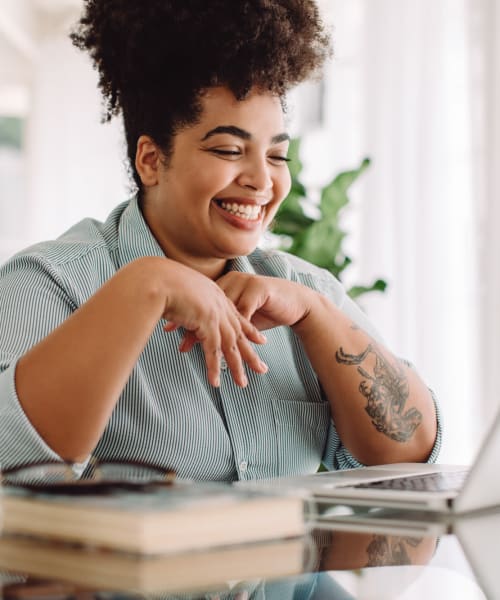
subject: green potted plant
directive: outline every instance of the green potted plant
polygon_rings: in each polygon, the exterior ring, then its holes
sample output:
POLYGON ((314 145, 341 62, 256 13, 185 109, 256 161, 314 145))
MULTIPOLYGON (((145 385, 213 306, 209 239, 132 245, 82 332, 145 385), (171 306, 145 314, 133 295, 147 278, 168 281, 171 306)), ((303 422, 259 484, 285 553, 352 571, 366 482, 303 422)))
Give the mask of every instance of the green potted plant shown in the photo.
MULTIPOLYGON (((280 207, 271 227, 271 233, 278 237, 280 248, 329 271, 340 280, 344 271, 352 261, 343 248, 343 243, 347 233, 341 228, 340 219, 342 211, 350 202, 348 194, 349 187, 369 166, 370 160, 366 157, 357 169, 340 173, 321 189, 319 203, 312 202, 306 189, 300 180, 302 166, 299 155, 300 147, 300 139, 293 139, 289 151, 292 186, 289 194, 280 207)), ((384 292, 388 284, 382 279, 378 279, 369 285, 356 285, 347 290, 353 299, 372 291, 384 292)))

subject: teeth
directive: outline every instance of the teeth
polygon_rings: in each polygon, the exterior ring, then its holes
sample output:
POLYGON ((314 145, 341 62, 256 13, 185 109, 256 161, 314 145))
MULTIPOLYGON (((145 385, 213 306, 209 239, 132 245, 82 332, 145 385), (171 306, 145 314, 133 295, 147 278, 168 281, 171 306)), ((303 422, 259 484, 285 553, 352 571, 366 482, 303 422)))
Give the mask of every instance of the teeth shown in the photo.
POLYGON ((257 205, 246 205, 242 204, 221 202, 221 207, 227 211, 241 218, 249 220, 255 220, 260 216, 261 207, 257 205))

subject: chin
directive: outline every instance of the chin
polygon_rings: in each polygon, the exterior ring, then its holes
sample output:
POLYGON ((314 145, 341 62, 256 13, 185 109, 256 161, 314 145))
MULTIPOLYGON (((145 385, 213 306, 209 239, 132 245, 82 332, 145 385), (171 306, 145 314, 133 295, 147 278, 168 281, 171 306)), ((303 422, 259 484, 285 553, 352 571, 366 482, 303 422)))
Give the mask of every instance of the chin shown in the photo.
POLYGON ((234 258, 240 256, 245 256, 251 254, 255 250, 258 245, 260 238, 251 242, 235 244, 219 245, 219 250, 227 259, 234 258))

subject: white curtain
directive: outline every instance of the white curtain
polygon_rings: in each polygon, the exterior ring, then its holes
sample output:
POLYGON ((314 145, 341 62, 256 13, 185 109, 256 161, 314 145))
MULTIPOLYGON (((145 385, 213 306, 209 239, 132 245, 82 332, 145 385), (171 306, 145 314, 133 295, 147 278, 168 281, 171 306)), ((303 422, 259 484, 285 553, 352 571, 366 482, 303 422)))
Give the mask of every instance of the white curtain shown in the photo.
POLYGON ((349 282, 364 283, 378 276, 389 281, 388 293, 363 297, 361 302, 392 348, 415 363, 439 398, 445 425, 445 443, 441 459, 450 462, 469 462, 498 403, 496 396, 496 367, 498 360, 500 281, 498 273, 500 211, 497 200, 499 187, 499 117, 497 109, 500 100, 499 3, 493 0, 325 0, 322 6, 334 26, 335 58, 328 70, 322 126, 298 128, 305 138, 306 180, 314 186, 340 170, 355 166, 367 154, 373 164, 353 190, 353 205, 346 216, 349 249, 355 261, 349 273, 349 282))
POLYGON ((469 0, 468 9, 469 32, 472 46, 470 55, 471 73, 471 87, 473 91, 473 107, 472 116, 475 192, 473 200, 479 215, 479 254, 478 271, 480 302, 479 320, 480 342, 477 352, 481 368, 479 374, 482 385, 482 394, 485 422, 490 421, 499 406, 498 370, 500 362, 500 210, 500 42, 500 3, 496 0, 469 0))

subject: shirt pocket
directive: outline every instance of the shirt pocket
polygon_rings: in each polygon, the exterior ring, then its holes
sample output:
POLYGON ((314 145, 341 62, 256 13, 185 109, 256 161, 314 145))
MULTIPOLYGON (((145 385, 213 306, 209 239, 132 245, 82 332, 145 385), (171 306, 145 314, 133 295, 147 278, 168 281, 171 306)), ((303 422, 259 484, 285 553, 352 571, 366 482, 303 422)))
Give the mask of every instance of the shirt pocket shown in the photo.
POLYGON ((277 449, 278 455, 278 476, 286 476, 316 472, 322 459, 327 439, 330 422, 330 408, 328 402, 293 401, 276 398, 272 399, 275 424, 277 449))

